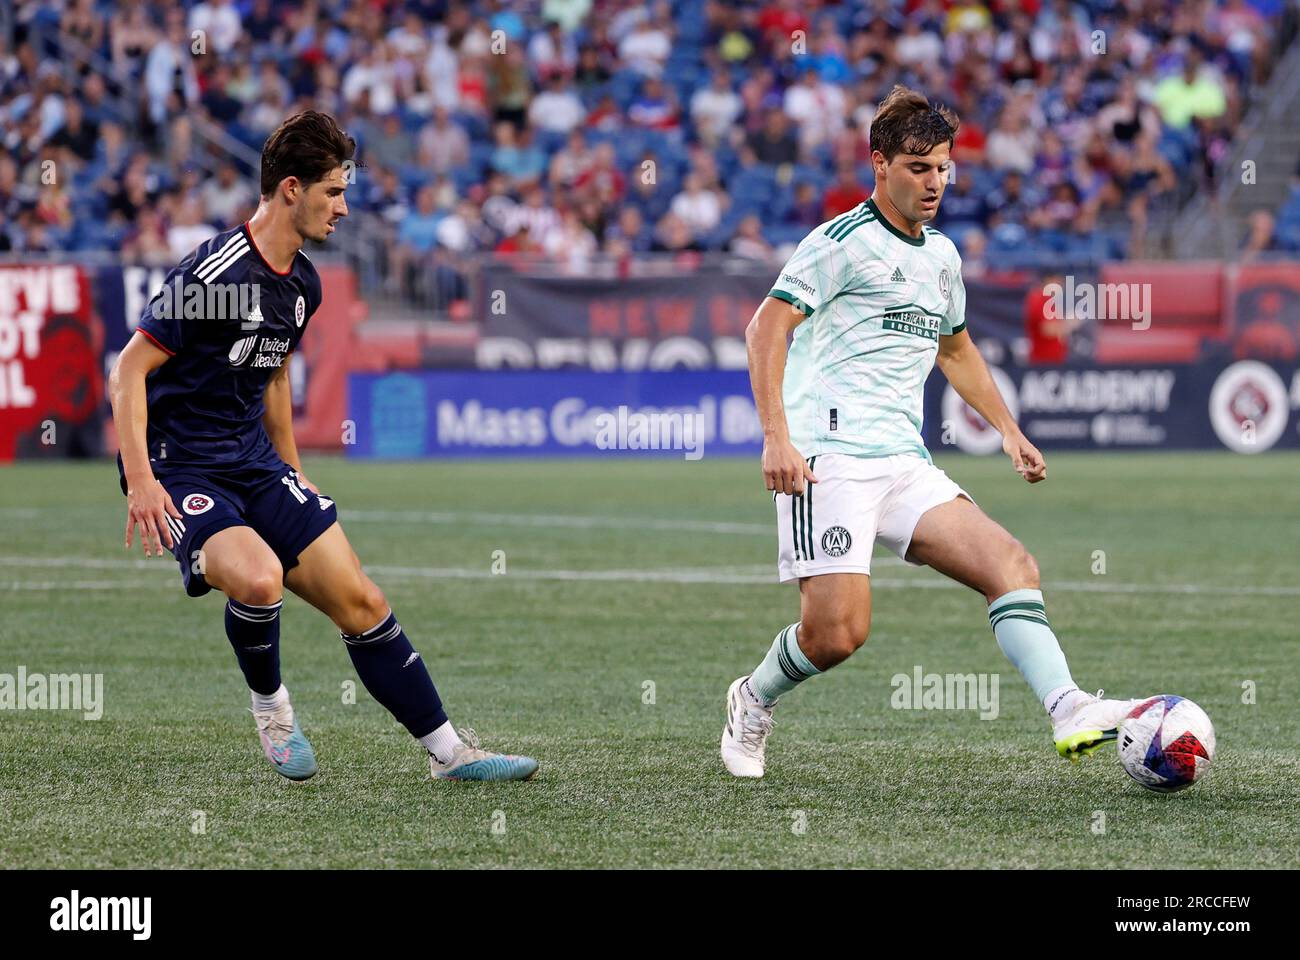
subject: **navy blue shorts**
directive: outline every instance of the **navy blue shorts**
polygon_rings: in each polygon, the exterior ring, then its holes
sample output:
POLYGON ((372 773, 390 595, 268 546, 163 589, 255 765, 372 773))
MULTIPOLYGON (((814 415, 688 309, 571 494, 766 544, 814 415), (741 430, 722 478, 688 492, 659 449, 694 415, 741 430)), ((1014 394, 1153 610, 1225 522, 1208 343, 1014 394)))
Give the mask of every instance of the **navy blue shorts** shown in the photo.
POLYGON ((177 558, 187 595, 196 598, 213 590, 202 574, 201 548, 212 535, 231 526, 249 526, 275 553, 286 573, 297 565, 300 553, 337 521, 337 510, 332 499, 318 495, 299 483, 297 472, 286 464, 243 482, 181 468, 159 470, 155 462, 155 473, 182 517, 168 519, 173 539, 172 554, 177 558))

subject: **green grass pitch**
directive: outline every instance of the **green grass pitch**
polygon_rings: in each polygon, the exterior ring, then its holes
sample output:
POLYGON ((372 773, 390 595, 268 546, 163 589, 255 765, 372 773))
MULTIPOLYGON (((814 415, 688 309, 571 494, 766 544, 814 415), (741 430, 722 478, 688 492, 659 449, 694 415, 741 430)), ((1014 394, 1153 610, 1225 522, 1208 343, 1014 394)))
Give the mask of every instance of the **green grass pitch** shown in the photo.
POLYGON ((717 752, 726 685, 758 662, 777 630, 797 618, 797 590, 776 585, 773 508, 754 461, 591 460, 365 464, 316 457, 306 472, 339 502, 350 538, 428 664, 454 722, 475 727, 487 746, 538 756, 542 771, 530 784, 487 785, 432 783, 421 751, 362 689, 345 703, 352 668, 336 632, 323 616, 291 596, 282 615, 283 672, 322 769, 304 786, 276 777, 261 755, 241 678, 223 632, 221 598, 186 599, 173 560, 123 553, 124 504, 111 463, 18 465, 0 469, 0 672, 103 673, 104 717, 95 723, 64 711, 0 711, 0 867, 1299 867, 1300 457, 1293 455, 1056 455, 1047 484, 1029 488, 1002 459, 942 458, 939 463, 1039 557, 1049 611, 1080 685, 1122 696, 1175 692, 1200 702, 1216 723, 1219 753, 1210 779, 1172 797, 1145 792, 1122 773, 1112 748, 1075 767, 1055 756, 1042 708, 996 647, 979 596, 877 554, 872 638, 849 662, 784 698, 763 782, 736 782, 723 772, 717 752), (1000 674, 1000 714, 891 709, 891 676, 925 672, 1000 674))

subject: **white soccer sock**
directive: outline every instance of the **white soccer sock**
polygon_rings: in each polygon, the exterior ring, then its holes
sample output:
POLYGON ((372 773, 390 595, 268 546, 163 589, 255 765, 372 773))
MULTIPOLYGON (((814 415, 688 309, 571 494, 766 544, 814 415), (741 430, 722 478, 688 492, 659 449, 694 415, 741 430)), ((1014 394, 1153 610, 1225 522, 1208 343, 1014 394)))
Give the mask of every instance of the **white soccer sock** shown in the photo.
POLYGON ((444 764, 450 761, 456 746, 462 742, 449 720, 430 733, 420 738, 421 742, 438 763, 444 764))
POLYGON ((289 703, 289 695, 286 687, 282 684, 275 692, 269 695, 260 694, 255 691, 250 691, 254 711, 259 713, 272 712, 289 703))
POLYGON ((1056 688, 1048 693, 1043 702, 1053 721, 1059 720, 1070 715, 1081 703, 1095 698, 1073 685, 1056 688))

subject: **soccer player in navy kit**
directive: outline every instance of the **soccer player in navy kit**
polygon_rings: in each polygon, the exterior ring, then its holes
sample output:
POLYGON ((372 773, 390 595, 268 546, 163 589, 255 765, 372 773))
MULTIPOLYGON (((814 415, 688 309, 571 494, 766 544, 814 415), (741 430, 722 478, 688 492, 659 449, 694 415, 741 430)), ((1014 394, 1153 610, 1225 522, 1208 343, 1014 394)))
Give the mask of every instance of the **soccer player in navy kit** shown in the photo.
POLYGON ((128 498, 127 549, 137 526, 146 556, 167 546, 179 562, 186 592, 196 598, 215 588, 226 595, 225 630, 252 693, 252 710, 265 754, 279 774, 304 781, 318 770, 313 749, 302 733, 280 676, 279 621, 284 586, 318 608, 336 624, 359 676, 369 692, 427 748, 434 779, 527 780, 538 768, 531 758, 488 753, 454 731, 419 653, 414 650, 378 587, 366 576, 338 521, 335 506, 302 472, 293 433, 288 360, 321 302, 321 280, 300 246, 308 239, 323 242, 348 213, 344 193, 355 144, 328 115, 309 110, 286 120, 267 140, 261 159, 261 202, 251 220, 201 245, 172 270, 110 374, 110 393, 120 446, 121 488, 128 498))

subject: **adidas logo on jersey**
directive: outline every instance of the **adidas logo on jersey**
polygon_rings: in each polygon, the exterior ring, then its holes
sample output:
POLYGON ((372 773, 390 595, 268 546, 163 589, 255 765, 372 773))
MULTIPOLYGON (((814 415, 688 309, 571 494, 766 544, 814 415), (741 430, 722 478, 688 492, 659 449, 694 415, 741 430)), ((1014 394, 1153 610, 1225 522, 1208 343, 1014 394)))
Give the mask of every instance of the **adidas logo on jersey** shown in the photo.
POLYGON ((900 268, 896 267, 891 277, 891 282, 907 282, 900 268))

